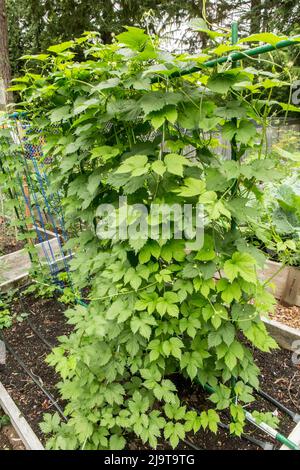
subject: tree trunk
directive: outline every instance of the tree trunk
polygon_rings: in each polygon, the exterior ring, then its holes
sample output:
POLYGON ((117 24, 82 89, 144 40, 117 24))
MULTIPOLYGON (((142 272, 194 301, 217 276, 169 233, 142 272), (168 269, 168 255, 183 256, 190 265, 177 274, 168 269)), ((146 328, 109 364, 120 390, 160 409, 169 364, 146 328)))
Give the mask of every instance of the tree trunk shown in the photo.
POLYGON ((4 86, 3 99, 4 103, 0 103, 5 105, 13 100, 12 93, 7 92, 6 89, 10 86, 11 76, 11 71, 9 58, 8 47, 8 37, 7 20, 5 6, 5 0, 0 0, 0 80, 4 86))
POLYGON ((262 1, 260 0, 251 0, 250 24, 250 34, 254 34, 262 32, 261 31, 261 19, 262 1))

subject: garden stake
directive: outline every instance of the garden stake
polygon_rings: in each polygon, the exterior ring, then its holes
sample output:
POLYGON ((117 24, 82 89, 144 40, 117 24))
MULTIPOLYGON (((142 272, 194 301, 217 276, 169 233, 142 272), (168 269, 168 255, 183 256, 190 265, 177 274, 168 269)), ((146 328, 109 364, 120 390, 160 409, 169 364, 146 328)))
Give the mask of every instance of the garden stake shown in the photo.
MULTIPOLYGON (((274 446, 272 443, 255 438, 248 434, 242 433, 241 436, 235 436, 236 438, 240 438, 248 441, 260 447, 264 450, 273 450, 274 446)), ((230 430, 229 425, 221 421, 217 424, 225 430, 228 431, 230 430)), ((193 407, 192 410, 193 410, 197 412, 199 411, 193 407)))
MULTIPOLYGON (((295 443, 291 441, 283 435, 267 424, 263 422, 259 423, 257 423, 255 419, 250 412, 246 411, 246 419, 251 423, 276 440, 282 444, 286 445, 289 449, 294 450, 300 450, 300 447, 295 443)), ((213 394, 214 390, 210 385, 206 384, 202 387, 208 392, 213 394)))
MULTIPOLYGON (((274 445, 272 443, 258 439, 248 434, 242 433, 240 437, 243 439, 248 441, 260 447, 264 450, 272 450, 274 449, 274 445)), ((226 424, 220 421, 219 426, 224 429, 229 430, 229 426, 226 424)))
POLYGON ((186 439, 182 439, 182 442, 191 448, 198 451, 204 450, 205 449, 200 448, 192 443, 192 442, 186 439))
POLYGON ((268 401, 273 404, 279 409, 291 417, 295 423, 299 423, 300 421, 300 415, 297 413, 289 409, 288 408, 273 397, 261 390, 258 390, 256 393, 268 401))

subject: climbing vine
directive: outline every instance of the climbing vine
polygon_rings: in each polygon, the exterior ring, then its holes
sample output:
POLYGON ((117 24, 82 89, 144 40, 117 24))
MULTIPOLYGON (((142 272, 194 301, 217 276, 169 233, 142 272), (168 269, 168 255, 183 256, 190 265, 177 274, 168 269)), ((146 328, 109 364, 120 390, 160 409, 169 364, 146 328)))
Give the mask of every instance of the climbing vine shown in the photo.
MULTIPOLYGON (((256 61, 233 65, 230 60, 211 69, 203 65, 205 60, 245 46, 223 44, 203 55, 172 55, 160 49, 157 38, 146 35, 142 30, 130 26, 110 45, 103 45, 94 34, 49 48, 47 53, 25 58, 40 63, 41 74, 32 74, 29 67, 25 75, 17 79, 13 89, 20 92, 24 109, 32 126, 31 140, 45 138, 44 153, 50 162, 52 190, 62 191, 65 217, 69 227, 82 227, 67 245, 75 254, 72 264, 72 276, 75 288, 82 291, 86 306, 78 304, 67 310, 66 315, 74 330, 68 337, 62 337, 47 360, 62 377, 58 386, 61 394, 68 403, 64 411, 69 421, 62 423, 58 415, 47 414, 41 427, 49 436, 48 447, 52 449, 123 449, 126 445, 126 437, 133 433, 154 448, 162 436, 175 448, 187 432, 208 428, 213 432, 217 432, 220 410, 228 409, 231 417, 230 432, 240 436, 245 422, 244 405, 254 401, 253 390, 259 387, 259 370, 254 361, 249 344, 267 353, 276 346, 259 317, 271 310, 275 301, 257 276, 257 271, 264 263, 264 255, 242 235, 253 210, 260 211, 264 183, 281 177, 279 162, 270 158, 264 140, 267 117, 280 109, 289 109, 287 104, 261 99, 265 91, 281 85, 280 74, 274 65, 271 73, 259 69, 256 61), (203 211, 204 239, 193 244, 187 233, 181 238, 175 237, 177 219, 173 212, 164 211, 155 223, 160 229, 169 222, 172 234, 169 238, 136 236, 140 214, 136 204, 143 204, 150 216, 156 203, 164 206, 191 204, 193 208, 191 218, 194 229, 196 224, 195 205, 200 204, 203 211), (209 384, 215 391, 210 395, 211 409, 198 413, 181 403, 174 380, 174 374, 180 374, 202 385, 209 384), (117 229, 125 219, 128 227, 127 239, 97 236, 99 225, 111 222, 110 214, 102 215, 103 204, 116 209, 117 229), (223 159, 222 149, 232 145, 236 160, 223 159), (180 71, 196 65, 201 69, 197 72, 180 77, 180 71), (119 207, 120 196, 127 198, 123 209, 119 207)), ((266 34, 251 40, 271 40, 266 34)), ((281 39, 271 34, 273 43, 281 39)))

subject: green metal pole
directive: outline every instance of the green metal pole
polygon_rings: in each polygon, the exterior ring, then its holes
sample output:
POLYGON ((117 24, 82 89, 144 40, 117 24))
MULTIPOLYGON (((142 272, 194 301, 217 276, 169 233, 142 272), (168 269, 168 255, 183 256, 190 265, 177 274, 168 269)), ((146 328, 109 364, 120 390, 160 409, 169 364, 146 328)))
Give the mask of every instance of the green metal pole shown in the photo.
POLYGON ((270 44, 259 46, 254 48, 248 49, 242 52, 234 52, 228 56, 224 56, 220 58, 211 60, 204 62, 204 65, 208 67, 212 67, 216 65, 216 64, 220 64, 226 62, 229 58, 233 61, 237 61, 243 59, 247 56, 251 57, 269 52, 294 45, 300 45, 300 37, 297 37, 298 40, 284 40, 279 42, 274 46, 270 44))
MULTIPOLYGON (((216 59, 212 59, 205 62, 200 66, 196 66, 189 69, 173 72, 175 73, 170 74, 168 78, 174 78, 183 76, 187 75, 201 71, 203 67, 213 67, 219 64, 225 63, 230 60, 234 62, 250 57, 255 56, 283 48, 295 45, 300 45, 300 36, 298 40, 284 40, 279 42, 274 46, 270 44, 259 46, 254 48, 248 49, 242 52, 235 52, 225 56, 216 59)), ((160 82, 160 77, 156 77, 152 79, 152 83, 160 82)))
POLYGON ((231 28, 231 35, 232 45, 235 45, 238 41, 238 24, 237 22, 233 22, 231 28))

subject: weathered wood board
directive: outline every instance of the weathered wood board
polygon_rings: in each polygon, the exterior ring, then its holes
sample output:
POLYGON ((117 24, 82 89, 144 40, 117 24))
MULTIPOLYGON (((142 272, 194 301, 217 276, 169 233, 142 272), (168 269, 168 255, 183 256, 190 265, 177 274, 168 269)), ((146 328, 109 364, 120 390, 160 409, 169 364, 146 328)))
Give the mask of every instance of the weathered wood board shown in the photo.
MULTIPOLYGON (((31 263, 27 250, 23 249, 0 257, 0 290, 4 291, 14 283, 16 283, 24 278, 28 276, 31 267, 31 263)), ((39 258, 43 264, 46 262, 47 256, 51 261, 54 257, 57 261, 61 256, 61 250, 57 238, 53 238, 49 240, 35 245, 39 258)))
POLYGON ((293 328, 285 324, 269 318, 262 317, 268 331, 271 335, 277 342, 282 348, 295 352, 299 348, 300 344, 300 329, 293 328))
MULTIPOLYGON (((269 260, 268 260, 265 266, 265 268, 258 273, 259 277, 263 282, 271 278, 270 285, 274 285, 275 289, 274 294, 277 299, 290 305, 295 305, 300 306, 300 269, 293 267, 287 266, 280 270, 281 266, 279 263, 269 260)), ((270 289, 273 292, 272 286, 270 289)))
POLYGON ((14 428, 24 444, 27 450, 45 450, 42 444, 36 435, 33 431, 24 417, 1 382, 0 383, 0 406, 9 417, 14 428))

